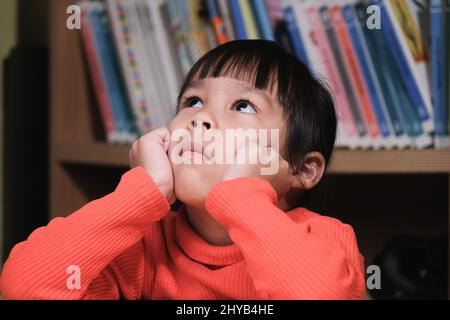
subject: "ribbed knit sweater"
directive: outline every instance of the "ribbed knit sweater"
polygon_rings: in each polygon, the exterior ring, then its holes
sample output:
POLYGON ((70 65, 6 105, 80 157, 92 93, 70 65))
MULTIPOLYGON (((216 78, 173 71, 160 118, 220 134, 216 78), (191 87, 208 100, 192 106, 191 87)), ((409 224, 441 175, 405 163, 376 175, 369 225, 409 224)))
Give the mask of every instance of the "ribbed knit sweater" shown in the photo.
POLYGON ((208 243, 192 230, 183 210, 174 213, 156 184, 142 167, 135 167, 124 174, 114 192, 87 204, 69 216, 52 219, 47 226, 36 229, 27 239, 14 247, 4 267, 0 280, 0 291, 6 299, 300 299, 362 299, 365 295, 363 257, 359 252, 353 229, 336 219, 319 215, 304 208, 284 212, 276 207, 277 194, 268 181, 254 178, 240 178, 221 182, 215 185, 207 196, 205 207, 212 217, 226 228, 234 244, 226 246, 216 246, 208 243), (78 276, 80 287, 68 285, 74 275, 78 276))

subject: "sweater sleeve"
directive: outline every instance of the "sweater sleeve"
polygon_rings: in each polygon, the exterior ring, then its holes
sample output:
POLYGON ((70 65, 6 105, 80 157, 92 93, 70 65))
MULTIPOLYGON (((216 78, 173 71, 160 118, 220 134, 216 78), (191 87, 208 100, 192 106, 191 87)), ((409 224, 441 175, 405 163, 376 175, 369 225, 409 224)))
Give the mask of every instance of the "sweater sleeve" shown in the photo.
POLYGON ((140 298, 143 275, 143 233, 151 224, 160 220, 170 209, 168 202, 152 179, 142 167, 135 167, 124 174, 114 192, 90 202, 66 218, 57 217, 51 220, 47 226, 39 228, 32 232, 26 241, 17 244, 12 250, 4 266, 0 281, 0 291, 6 299, 95 299, 140 298))
POLYGON ((256 290, 261 293, 261 299, 363 299, 365 295, 365 285, 362 256, 359 252, 356 239, 352 228, 336 219, 318 215, 297 223, 284 212, 276 207, 277 195, 270 183, 262 179, 250 178, 239 178, 227 181, 223 181, 214 186, 208 195, 205 205, 209 213, 228 230, 231 239, 240 248, 256 290))

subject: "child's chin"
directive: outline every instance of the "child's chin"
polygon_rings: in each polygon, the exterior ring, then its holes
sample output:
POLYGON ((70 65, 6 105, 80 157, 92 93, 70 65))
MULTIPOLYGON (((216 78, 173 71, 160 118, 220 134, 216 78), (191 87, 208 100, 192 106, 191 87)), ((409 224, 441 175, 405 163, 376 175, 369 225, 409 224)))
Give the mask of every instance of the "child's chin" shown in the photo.
POLYGON ((180 191, 179 194, 177 192, 177 199, 181 201, 184 205, 189 206, 187 207, 203 208, 207 197, 200 194, 194 194, 185 191, 180 191))
POLYGON ((175 193, 180 201, 187 205, 197 207, 203 207, 205 201, 211 188, 212 188, 212 184, 206 183, 199 179, 187 179, 189 180, 175 178, 175 193))

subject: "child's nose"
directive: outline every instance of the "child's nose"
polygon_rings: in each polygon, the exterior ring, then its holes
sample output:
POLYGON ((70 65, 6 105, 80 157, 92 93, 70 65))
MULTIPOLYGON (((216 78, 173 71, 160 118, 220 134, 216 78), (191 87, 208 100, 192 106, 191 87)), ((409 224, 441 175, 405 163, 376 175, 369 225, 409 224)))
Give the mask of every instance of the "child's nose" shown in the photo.
POLYGON ((207 121, 196 119, 198 120, 192 120, 191 123, 192 128, 195 128, 203 126, 208 130, 211 128, 211 123, 207 121))

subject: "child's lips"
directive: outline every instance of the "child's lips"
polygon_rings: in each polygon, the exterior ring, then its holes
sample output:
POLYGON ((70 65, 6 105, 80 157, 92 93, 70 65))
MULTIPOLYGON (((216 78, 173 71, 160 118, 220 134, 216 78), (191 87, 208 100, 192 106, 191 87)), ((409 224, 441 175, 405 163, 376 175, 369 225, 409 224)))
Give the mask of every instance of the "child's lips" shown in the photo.
POLYGON ((185 154, 189 154, 190 156, 194 156, 197 154, 198 154, 203 157, 208 158, 204 152, 203 153, 203 149, 200 145, 192 143, 193 144, 188 145, 184 145, 180 155, 181 156, 185 154))

